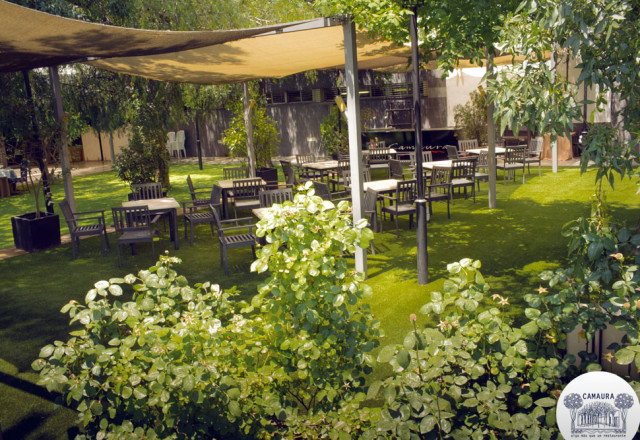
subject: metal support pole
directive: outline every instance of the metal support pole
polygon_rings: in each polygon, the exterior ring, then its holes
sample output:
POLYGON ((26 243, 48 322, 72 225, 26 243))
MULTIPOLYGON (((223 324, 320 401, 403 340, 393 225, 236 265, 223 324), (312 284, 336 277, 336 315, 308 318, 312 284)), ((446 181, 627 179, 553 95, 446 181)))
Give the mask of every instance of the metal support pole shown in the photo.
POLYGON ((414 117, 415 149, 416 159, 417 198, 415 202, 416 206, 417 250, 417 260, 418 282, 421 286, 428 283, 428 249, 427 226, 427 203, 424 192, 425 188, 424 183, 422 156, 422 126, 420 96, 419 57, 417 27, 417 7, 414 7, 410 22, 410 34, 412 53, 412 74, 414 117))
MULTIPOLYGON (((487 107, 487 130, 488 156, 488 172, 489 176, 488 181, 488 206, 491 210, 497 208, 496 183, 496 169, 495 138, 494 107, 493 101, 489 101, 487 107)), ((490 77, 493 77, 493 53, 492 55, 487 48, 487 70, 490 77)))
POLYGON ((247 135, 247 151, 248 159, 249 177, 256 177, 256 163, 254 146, 253 141, 253 130, 251 114, 252 106, 250 102, 249 86, 248 82, 243 82, 243 92, 244 114, 245 127, 247 135))
POLYGON ((197 152, 199 168, 201 171, 203 168, 203 166, 202 153, 200 135, 199 130, 198 117, 196 116, 195 120, 196 136, 197 152))
MULTIPOLYGON (((345 78, 347 94, 347 113, 349 148, 353 220, 354 224, 364 217, 363 194, 363 175, 362 168, 361 131, 358 76, 356 39, 355 32, 355 25, 349 17, 343 25, 345 54, 345 78)), ((355 253, 355 265, 356 271, 367 274, 366 250, 358 246, 355 253)))

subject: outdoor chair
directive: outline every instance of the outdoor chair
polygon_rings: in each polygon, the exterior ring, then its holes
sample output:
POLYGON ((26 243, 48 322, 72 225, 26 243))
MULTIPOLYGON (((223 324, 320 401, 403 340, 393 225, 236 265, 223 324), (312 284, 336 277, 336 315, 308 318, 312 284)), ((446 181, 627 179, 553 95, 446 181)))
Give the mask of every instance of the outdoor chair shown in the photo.
POLYGON ((332 190, 335 192, 339 186, 344 186, 342 175, 342 169, 349 168, 350 164, 349 159, 338 159, 338 168, 331 172, 331 174, 329 178, 329 182, 332 186, 332 190))
POLYGON ((467 150, 472 149, 477 149, 478 147, 478 140, 476 139, 470 139, 468 140, 459 140, 458 143, 459 155, 462 156, 466 156, 468 155, 467 150))
POLYGON ((207 206, 212 203, 216 205, 220 205, 222 201, 220 201, 222 192, 221 188, 217 185, 214 184, 212 187, 194 187, 192 180, 190 176, 187 176, 187 182, 191 197, 191 201, 197 206, 207 206))
MULTIPOLYGON (((378 192, 370 188, 366 191, 363 203, 364 209, 364 214, 369 220, 370 225, 373 232, 378 232, 378 212, 377 208, 378 196, 378 192)), ((371 240, 371 251, 372 255, 376 255, 375 254, 374 240, 371 240)))
POLYGON ((391 148, 374 148, 376 149, 369 150, 368 157, 369 168, 373 169, 377 169, 388 168, 388 163, 390 159, 391 153, 391 148))
POLYGON ((166 147, 168 152, 170 156, 173 156, 173 153, 175 149, 176 135, 176 133, 172 131, 167 133, 167 138, 166 147))
POLYGON ((388 163, 389 165, 389 177, 392 179, 401 180, 405 180, 405 172, 403 167, 400 161, 392 159, 390 159, 388 163))
POLYGON ((515 146, 505 147, 505 152, 503 160, 498 162, 496 166, 497 169, 503 170, 503 183, 506 185, 507 176, 513 174, 513 180, 515 181, 517 170, 522 170, 523 177, 522 182, 524 185, 525 181, 526 150, 527 148, 525 144, 520 146, 515 146))
MULTIPOLYGON (((381 208, 381 215, 388 213, 395 219, 397 237, 399 238, 399 232, 398 217, 402 215, 409 215, 409 227, 411 230, 413 223, 413 216, 416 212, 415 204, 414 203, 417 196, 417 184, 416 180, 407 180, 398 182, 395 194, 393 196, 381 195, 382 200, 388 200, 390 204, 381 208)), ((382 232, 382 221, 380 227, 382 232)))
MULTIPOLYGON (((203 223, 209 223, 210 225, 212 236, 214 235, 213 225, 214 221, 213 216, 209 208, 210 206, 217 206, 215 205, 211 204, 206 207, 203 205, 198 205, 192 201, 182 202, 183 208, 184 234, 185 241, 187 238, 187 223, 189 223, 190 229, 190 243, 193 247, 194 237, 194 226, 203 223)), ((218 209, 220 204, 217 205, 218 209)))
POLYGON ((252 223, 253 218, 251 217, 226 220, 221 220, 217 208, 213 206, 209 206, 211 211, 218 234, 219 245, 220 249, 220 266, 224 267, 225 275, 228 276, 228 249, 233 248, 250 246, 252 249, 252 254, 254 259, 256 258, 255 251, 255 246, 257 241, 257 237, 253 232, 254 225, 252 223))
POLYGON ((293 192, 291 187, 279 189, 267 190, 259 192, 260 207, 270 207, 275 204, 281 204, 285 201, 293 201, 293 192))
POLYGON ((21 192, 29 192, 28 176, 29 174, 29 164, 27 159, 23 158, 20 164, 20 176, 12 177, 8 178, 8 182, 11 186, 11 192, 16 193, 17 191, 17 184, 20 183, 21 185, 21 192), (26 184, 26 189, 24 188, 26 184))
POLYGON ((122 263, 120 247, 127 244, 131 245, 132 255, 135 255, 135 244, 149 242, 152 246, 152 253, 155 259, 155 242, 160 240, 160 233, 152 227, 150 215, 148 207, 144 206, 137 206, 135 207, 122 207, 112 208, 113 221, 116 233, 119 268, 122 263))
POLYGON ((318 159, 315 155, 311 154, 296 154, 296 160, 298 171, 298 175, 301 179, 308 180, 321 179, 327 176, 327 172, 318 171, 309 169, 304 166, 305 163, 309 163, 318 161, 318 159))
POLYGON ((330 189, 329 184, 322 182, 317 181, 313 181, 312 183, 315 191, 315 195, 320 197, 325 200, 329 201, 338 202, 344 200, 350 200, 350 191, 344 191, 331 193, 330 189))
POLYGON ((264 189, 262 184, 263 180, 260 178, 250 178, 246 179, 233 181, 233 197, 234 217, 237 217, 237 210, 247 210, 258 208, 260 207, 259 193, 264 189))
POLYGON ((536 139, 531 139, 528 145, 527 154, 525 160, 528 170, 530 176, 530 164, 537 162, 539 167, 539 176, 541 176, 541 164, 543 148, 543 138, 538 138, 536 139))
POLYGON ((450 220, 451 180, 452 182, 452 168, 448 167, 434 167, 432 171, 429 184, 425 187, 425 198, 427 199, 429 207, 429 219, 432 214, 432 202, 437 201, 447 201, 447 215, 450 220))
POLYGON ((446 145, 444 148, 446 149, 447 153, 448 159, 453 160, 453 159, 457 159, 459 158, 457 148, 454 146, 450 145, 446 145))
POLYGON ((134 184, 131 185, 131 189, 132 195, 133 200, 145 200, 162 198, 164 196, 163 194, 162 183, 153 182, 152 183, 134 184))
POLYGON ((79 248, 79 243, 80 237, 96 235, 100 235, 102 251, 103 255, 106 255, 106 249, 111 247, 108 239, 104 214, 104 210, 79 212, 73 213, 67 199, 63 199, 59 204, 69 229, 71 239, 73 259, 76 259, 76 254, 79 248))
POLYGON ((467 188, 470 187, 474 202, 475 204, 475 171, 477 158, 473 157, 465 157, 465 158, 453 160, 452 167, 452 183, 451 181, 452 190, 457 189, 459 192, 461 188, 464 189, 464 196, 467 200, 467 188))
POLYGON ((488 151, 481 151, 479 155, 476 163, 475 180, 477 183, 477 189, 480 190, 480 181, 488 181, 489 177, 489 166, 488 151))
POLYGON ((292 187, 303 183, 307 180, 296 177, 296 173, 290 161, 281 160, 280 163, 282 167, 283 173, 285 177, 285 187, 292 187))
POLYGON ((185 132, 184 130, 180 130, 176 132, 176 134, 174 151, 176 154, 177 158, 185 157, 186 159, 185 138, 185 132))
POLYGON ((223 179, 226 180, 243 179, 248 177, 248 167, 232 167, 230 168, 223 168, 223 179))

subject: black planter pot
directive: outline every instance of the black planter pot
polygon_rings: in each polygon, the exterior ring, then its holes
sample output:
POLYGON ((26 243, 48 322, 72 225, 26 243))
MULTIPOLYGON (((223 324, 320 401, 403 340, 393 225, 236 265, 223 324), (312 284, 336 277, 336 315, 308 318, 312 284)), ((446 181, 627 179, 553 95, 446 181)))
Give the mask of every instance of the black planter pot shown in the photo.
POLYGON ((60 245, 61 241, 60 236, 60 223, 58 215, 41 212, 40 218, 36 218, 36 213, 32 212, 13 217, 11 219, 15 247, 30 252, 37 250, 44 249, 60 245))
POLYGON ((276 168, 264 167, 256 169, 256 177, 262 178, 267 184, 267 189, 277 189, 278 185, 278 173, 276 168))

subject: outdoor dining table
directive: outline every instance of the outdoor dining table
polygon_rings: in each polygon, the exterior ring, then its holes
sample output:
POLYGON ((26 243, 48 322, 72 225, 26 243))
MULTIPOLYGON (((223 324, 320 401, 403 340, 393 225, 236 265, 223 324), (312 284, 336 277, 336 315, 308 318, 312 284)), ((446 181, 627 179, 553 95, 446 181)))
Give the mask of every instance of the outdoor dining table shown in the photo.
MULTIPOLYGON (((224 219, 228 219, 228 203, 229 193, 233 191, 233 181, 241 181, 251 179, 247 178, 245 179, 233 179, 219 180, 217 184, 221 188, 222 192, 222 215, 224 219)), ((261 183, 262 186, 266 186, 266 182, 262 178, 261 183)))
POLYGON ((176 250, 179 250, 177 216, 177 209, 181 206, 174 198, 165 197, 163 198, 151 199, 123 202, 122 207, 147 206, 151 215, 155 215, 168 213, 170 218, 170 236, 176 250))
MULTIPOLYGON (((480 155, 480 153, 484 151, 488 151, 488 148, 484 147, 484 148, 469 149, 465 152, 476 155, 480 155)), ((500 147, 496 146, 495 149, 495 154, 504 154, 506 150, 504 147, 500 147)))
POLYGON ((451 168, 453 163, 452 160, 441 160, 439 161, 425 162, 424 161, 422 165, 424 169, 428 169, 431 170, 435 167, 451 168))
POLYGON ((16 178, 16 172, 12 169, 0 169, 0 198, 9 197, 11 194, 11 187, 9 183, 9 178, 16 178))

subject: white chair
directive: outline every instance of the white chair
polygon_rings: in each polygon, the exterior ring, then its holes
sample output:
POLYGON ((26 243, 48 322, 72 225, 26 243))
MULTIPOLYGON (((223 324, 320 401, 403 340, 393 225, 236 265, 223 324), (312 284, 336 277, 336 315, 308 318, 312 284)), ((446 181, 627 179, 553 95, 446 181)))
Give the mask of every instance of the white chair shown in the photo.
POLYGON ((185 134, 184 130, 179 130, 181 131, 176 132, 176 136, 175 147, 174 151, 176 152, 178 158, 182 157, 182 154, 186 159, 185 138, 185 134))
POLYGON ((176 133, 174 132, 168 132, 167 135, 168 139, 167 140, 166 147, 168 152, 172 157, 176 140, 176 133))

